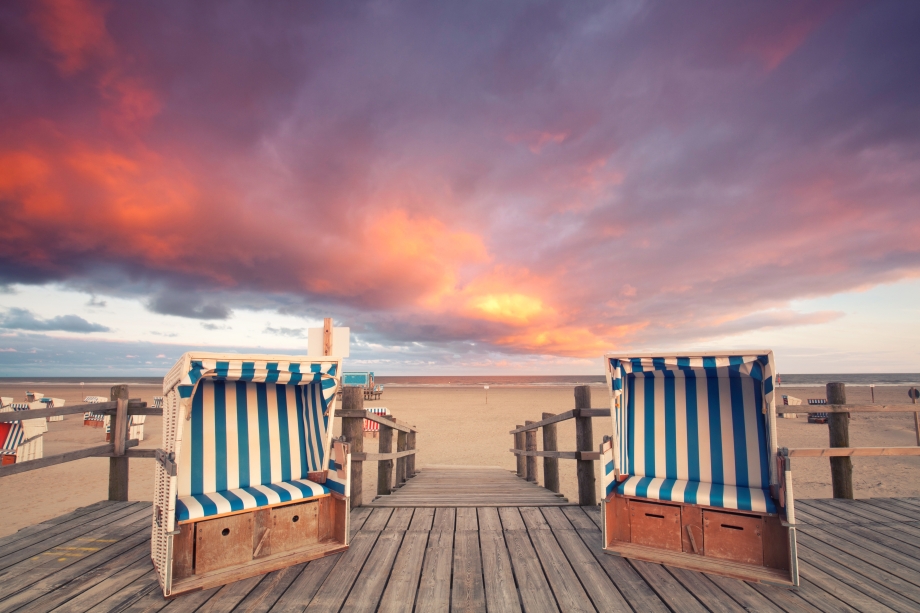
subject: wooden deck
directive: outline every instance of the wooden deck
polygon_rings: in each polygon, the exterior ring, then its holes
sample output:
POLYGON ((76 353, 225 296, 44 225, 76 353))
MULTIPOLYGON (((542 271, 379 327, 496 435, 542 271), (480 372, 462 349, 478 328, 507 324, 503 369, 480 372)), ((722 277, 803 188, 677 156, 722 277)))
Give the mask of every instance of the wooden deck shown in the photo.
POLYGON ((149 560, 150 503, 99 503, 0 539, 0 611, 194 611, 205 612, 234 611, 673 611, 677 612, 778 611, 920 611, 920 498, 847 501, 813 500, 798 503, 804 525, 799 533, 802 586, 794 590, 754 584, 610 556, 600 551, 599 510, 575 506, 360 508, 352 512, 353 541, 349 552, 168 601, 163 600, 149 560))
POLYGON ((389 495, 379 497, 367 506, 376 507, 457 507, 546 506, 570 504, 567 499, 536 484, 517 477, 514 473, 504 468, 484 466, 428 466, 389 495))

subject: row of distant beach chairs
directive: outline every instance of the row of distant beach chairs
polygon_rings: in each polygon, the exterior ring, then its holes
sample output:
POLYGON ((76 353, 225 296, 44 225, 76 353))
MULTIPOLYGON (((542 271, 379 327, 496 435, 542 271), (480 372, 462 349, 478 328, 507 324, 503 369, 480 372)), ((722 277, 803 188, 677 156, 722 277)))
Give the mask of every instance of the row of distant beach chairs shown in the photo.
MULTIPOLYGON (((105 427, 106 441, 110 441, 111 437, 111 421, 108 415, 86 412, 84 415, 84 426, 99 428, 105 427)), ((129 439, 136 439, 140 441, 144 441, 144 426, 146 419, 146 415, 131 415, 129 423, 129 439)), ((109 398, 97 396, 87 396, 83 402, 94 404, 104 402, 108 402, 109 398)), ((154 397, 153 408, 163 408, 163 397, 154 397)))
MULTIPOLYGON (((828 417, 828 413, 825 412, 821 413, 810 413, 808 416, 808 423, 827 423, 828 417)), ((782 396, 784 406, 797 406, 802 405, 802 400, 791 396, 783 395, 782 396)), ((827 404, 827 399, 807 399, 807 405, 823 405, 827 404)), ((797 416, 796 413, 784 412, 781 411, 782 416, 794 418, 797 416)))
MULTIPOLYGON (((4 423, 0 423, 0 465, 7 465, 30 460, 43 458, 43 435, 47 430, 47 421, 61 421, 64 416, 55 416, 46 419, 38 418, 4 423)), ((64 399, 44 397, 40 392, 26 392, 26 402, 17 403, 10 397, 0 398, 0 412, 23 411, 33 409, 39 409, 64 406, 64 399)))

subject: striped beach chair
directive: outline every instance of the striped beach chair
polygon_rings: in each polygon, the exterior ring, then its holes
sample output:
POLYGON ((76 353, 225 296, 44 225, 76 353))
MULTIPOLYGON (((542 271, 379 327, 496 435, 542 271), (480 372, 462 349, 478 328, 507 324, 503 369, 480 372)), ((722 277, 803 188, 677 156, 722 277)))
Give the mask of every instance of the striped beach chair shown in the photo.
MULTIPOLYGON (((364 419, 364 432, 366 433, 370 432, 374 438, 378 435, 380 428, 380 424, 370 420, 364 419)), ((389 416, 390 414, 389 410, 384 407, 372 407, 365 410, 380 416, 389 416)))
MULTIPOLYGON (((782 395, 782 403, 784 407, 789 406, 798 406, 802 405, 802 400, 798 398, 792 396, 786 395, 782 395)), ((797 418, 797 413, 791 412, 787 410, 782 410, 778 412, 783 418, 792 419, 797 418)))
POLYGON ((192 352, 184 355, 164 379, 163 449, 157 451, 154 500, 152 556, 164 596, 213 587, 345 550, 348 544, 350 454, 345 443, 333 440, 332 432, 341 359, 333 357, 239 355, 192 352))
POLYGON ((601 446, 605 551, 618 555, 757 581, 798 584, 796 544, 789 458, 778 452, 776 444, 772 351, 677 355, 605 355, 614 435, 605 439, 601 446))
MULTIPOLYGON (((39 459, 43 457, 43 435, 47 430, 47 423, 45 419, 38 418, 12 422, 0 423, 0 465, 6 465, 29 460, 39 459)), ((34 408, 44 408, 41 403, 31 403, 39 406, 33 406, 27 403, 13 403, 10 398, 2 398, 0 412, 19 411, 25 411, 34 408)))
MULTIPOLYGON (((819 413, 810 413, 808 417, 808 423, 826 424, 828 420, 828 413, 824 412, 819 413)), ((826 405, 827 403, 826 397, 819 399, 807 399, 808 405, 826 405)))
MULTIPOLYGON (((107 426, 106 415, 99 413, 84 412, 84 426, 99 428, 105 427, 107 426)), ((84 398, 84 402, 94 404, 104 402, 108 402, 110 398, 95 396, 88 396, 84 398)))
MULTIPOLYGON (((41 406, 36 408, 46 408, 63 407, 66 401, 64 399, 45 397, 39 397, 36 402, 41 403, 41 406)), ((51 416, 46 418, 48 422, 56 422, 65 420, 63 415, 57 415, 55 416, 51 416)))

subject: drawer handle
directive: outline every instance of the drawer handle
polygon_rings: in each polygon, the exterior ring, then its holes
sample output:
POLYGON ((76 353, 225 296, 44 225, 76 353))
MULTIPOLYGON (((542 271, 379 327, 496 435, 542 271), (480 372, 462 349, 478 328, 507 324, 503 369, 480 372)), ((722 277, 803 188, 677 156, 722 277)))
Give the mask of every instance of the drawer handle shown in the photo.
POLYGON ((721 524, 722 527, 725 528, 742 531, 745 529, 743 527, 735 526, 727 524, 721 524))
POLYGON ((660 519, 663 519, 666 518, 662 515, 655 514, 651 513, 646 513, 644 514, 648 517, 652 517, 660 519))
POLYGON ((222 536, 228 536, 230 533, 230 529, 228 528, 224 528, 221 532, 222 536))
POLYGON ((299 515, 294 515, 292 518, 292 523, 293 521, 295 523, 299 521, 299 515))

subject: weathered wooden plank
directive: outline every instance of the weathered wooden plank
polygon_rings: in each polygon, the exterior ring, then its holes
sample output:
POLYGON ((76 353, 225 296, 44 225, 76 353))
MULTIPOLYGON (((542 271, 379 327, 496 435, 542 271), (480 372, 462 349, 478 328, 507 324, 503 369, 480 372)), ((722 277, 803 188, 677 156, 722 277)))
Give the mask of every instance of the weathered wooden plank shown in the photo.
POLYGON ((405 535, 396 557, 391 573, 380 602, 379 613, 411 612, 413 608, 421 574, 422 567, 429 536, 428 531, 410 530, 405 535))
POLYGON ((799 563, 802 573, 822 588, 862 611, 891 611, 916 612, 917 604, 907 600, 868 579, 816 554, 803 546, 799 551, 799 563))
POLYGON ((309 562, 291 583, 270 609, 271 613, 302 613, 307 605, 311 602, 317 592, 327 579, 330 573, 344 554, 337 554, 309 562))
POLYGON ((14 610, 20 607, 35 613, 50 611, 67 603, 80 602, 80 608, 71 608, 70 611, 85 611, 112 593, 108 589, 101 591, 93 588, 104 581, 112 589, 117 589, 138 578, 149 570, 149 544, 143 543, 66 582, 57 574, 3 601, 4 607, 14 610), (84 592, 89 596, 83 597, 84 592))
POLYGON ((576 530, 599 530, 599 527, 585 511, 581 507, 575 506, 570 506, 566 507, 560 507, 560 510, 571 523, 576 530))
POLYGON ((865 538, 884 545, 891 550, 902 553, 914 559, 920 558, 920 550, 917 546, 904 541, 905 537, 896 530, 892 536, 888 530, 883 530, 882 527, 877 527, 859 526, 855 525, 849 527, 848 532, 865 538))
POLYGON ((916 506, 908 502, 899 499, 885 498, 874 498, 863 501, 875 505, 904 514, 911 518, 911 521, 920 521, 920 506, 916 506))
MULTIPOLYGON (((453 538, 454 534, 452 530, 433 530, 430 535, 423 564, 422 573, 416 600, 416 607, 417 611, 445 612, 449 611, 450 601, 450 584, 452 560, 453 538)), ((438 517, 436 513, 434 528, 438 526, 438 517)))
POLYGON ((342 606, 377 539, 378 533, 362 529, 351 541, 349 549, 341 555, 333 569, 313 598, 306 610, 311 611, 322 611, 337 610, 342 606))
MULTIPOLYGON (((868 538, 851 530, 839 531, 833 529, 827 530, 820 530, 812 527, 805 529, 798 529, 800 533, 809 535, 817 539, 838 547, 843 547, 847 551, 857 550, 879 556, 881 558, 890 560, 903 569, 913 572, 920 572, 920 560, 909 553, 905 553, 893 548, 890 543, 885 542, 891 539, 886 534, 877 532, 872 533, 872 538, 868 538)), ((895 540, 895 546, 903 544, 895 540)))
POLYGON ((561 548, 594 605, 598 611, 625 612, 632 611, 626 601, 574 529, 559 529, 553 528, 553 533, 561 548))
POLYGON ((303 572, 307 565, 306 562, 268 573, 262 579, 236 607, 236 611, 244 611, 248 613, 264 613, 270 610, 298 576, 303 572))
POLYGON ((808 513, 809 515, 826 524, 835 524, 852 523, 851 521, 839 516, 835 513, 824 509, 812 504, 814 501, 809 500, 805 501, 795 501, 796 516, 801 509, 808 513))
POLYGON ((527 531, 523 529, 511 529, 503 532, 517 583, 524 611, 530 613, 549 611, 559 611, 554 594, 549 585, 527 531))
POLYGON ((375 612, 379 602, 404 535, 403 531, 388 530, 381 533, 361 572, 356 579, 353 587, 341 610, 344 613, 375 612))
POLYGON ((630 565, 637 571, 654 590, 660 598, 673 610, 690 613, 705 613, 705 609, 692 593, 685 588, 661 565, 637 560, 629 560, 630 565))
POLYGON ((22 540, 0 548, 0 570, 20 561, 61 544, 71 539, 82 536, 87 530, 86 525, 99 525, 91 523, 97 519, 102 519, 106 523, 119 519, 135 511, 140 507, 136 502, 109 510, 104 508, 82 517, 49 527, 45 531, 31 535, 22 540))
POLYGON ((409 531, 417 531, 430 532, 434 516, 434 508, 414 509, 412 520, 409 527, 409 531))
POLYGON ((675 567, 668 567, 667 570, 712 613, 730 613, 745 612, 749 610, 744 608, 710 580, 708 575, 697 572, 675 567))
MULTIPOLYGON (((453 586, 451 598, 451 611, 475 613, 486 609, 485 596, 479 538, 479 533, 475 528, 471 530, 460 530, 460 515, 458 510, 457 524, 458 528, 455 534, 453 568, 453 586)), ((473 522, 475 526, 475 510, 473 510, 473 522)), ((464 523, 468 526, 469 520, 465 519, 464 523)))
POLYGON ((800 448, 788 450, 789 457, 828 457, 832 458, 861 456, 866 457, 889 456, 916 456, 920 455, 920 447, 911 446, 913 447, 847 447, 825 448, 800 448))
POLYGON ((503 535, 500 529, 500 522, 497 530, 490 527, 498 522, 497 510, 484 525, 480 514, 480 526, 489 526, 490 530, 483 529, 479 532, 484 583, 484 591, 487 604, 487 608, 490 613, 521 613, 521 606, 514 578, 512 565, 503 535))
POLYGON ((920 548, 920 526, 915 526, 905 523, 900 523, 896 524, 886 524, 872 527, 880 532, 890 536, 912 546, 920 548))
POLYGON ((476 509, 480 532, 489 531, 496 531, 500 532, 502 529, 498 508, 494 507, 481 507, 476 509))
POLYGON ((456 531, 474 531, 478 530, 477 512, 476 508, 465 507, 456 509, 456 531))
MULTIPOLYGON (((764 613, 784 613, 782 608, 781 608, 752 588, 746 582, 717 575, 708 575, 708 579, 728 594, 747 611, 756 611, 764 613)), ((698 593, 693 592, 695 596, 698 593)))
POLYGON ((43 532, 52 526, 71 521, 81 516, 89 514, 102 508, 117 503, 107 500, 98 502, 88 506, 79 508, 69 513, 53 518, 48 519, 41 523, 24 527, 14 533, 0 537, 0 548, 4 548, 8 545, 30 536, 43 532))
POLYGON ((374 509, 363 506, 356 509, 351 510, 350 515, 350 527, 352 535, 362 528, 365 522, 374 509))
POLYGON ((878 513, 871 510, 867 510, 852 504, 842 505, 834 504, 831 499, 821 499, 809 501, 812 507, 816 507, 836 515, 845 523, 866 524, 866 523, 873 524, 892 521, 878 513))
POLYGON ((388 531, 404 531, 408 530, 413 514, 413 509, 409 507, 403 507, 394 509, 385 528, 388 531))
POLYGON ((228 613, 236 609, 241 602, 257 585, 264 577, 260 575, 239 580, 220 587, 201 607, 196 610, 196 613, 228 613))
POLYGON ((382 531, 386 526, 390 518, 393 511, 391 508, 374 508, 370 516, 365 522, 361 530, 377 532, 382 531))
POLYGON ((166 600, 157 585, 157 589, 147 593, 139 599, 124 609, 119 613, 155 613, 161 610, 165 613, 179 613, 185 611, 193 611, 215 594, 221 588, 213 588, 201 591, 193 592, 171 600, 166 600))
MULTIPOLYGON (((748 584, 754 589, 786 611, 806 613, 838 613, 835 609, 831 607, 823 608, 819 609, 808 602, 801 597, 802 589, 793 590, 757 583, 748 584)), ((833 601, 840 602, 828 595, 827 595, 823 602, 833 601)))
MULTIPOLYGON (((837 535, 823 532, 818 535, 812 531, 807 532, 799 531, 797 535, 798 542, 814 550, 827 557, 841 561, 841 558, 846 558, 848 564, 850 559, 859 560, 881 570, 891 576, 893 580, 899 578, 913 585, 920 585, 920 572, 916 569, 920 567, 920 559, 911 561, 916 562, 913 569, 886 556, 876 553, 870 549, 860 546, 855 546, 852 540, 843 540, 837 535)), ((886 551, 886 548, 876 545, 886 551)))
MULTIPOLYGON (((801 586, 795 593, 811 605, 825 613, 859 613, 857 610, 840 600, 836 595, 829 593, 816 584, 810 581, 806 578, 800 576, 801 586)), ((887 612, 891 610, 886 608, 887 612)))
POLYGON ((520 507, 518 510, 526 528, 528 531, 541 530, 550 530, 550 527, 539 508, 535 507, 520 507))
POLYGON ((146 573, 136 580, 110 595, 90 609, 85 609, 86 613, 101 613, 120 610, 126 606, 132 603, 153 589, 159 587, 155 572, 151 565, 146 573))
POLYGON ((433 532, 453 532, 455 523, 456 509, 452 508, 439 508, 435 510, 434 519, 431 530, 433 532))
POLYGON ((519 509, 515 507, 503 507, 498 509, 502 524, 503 531, 526 531, 526 526, 521 516, 519 509))

